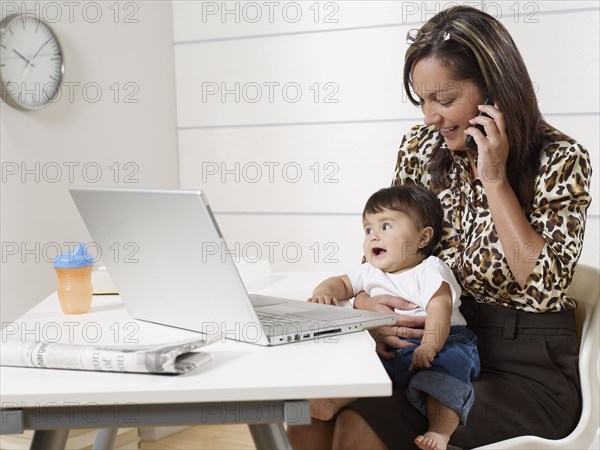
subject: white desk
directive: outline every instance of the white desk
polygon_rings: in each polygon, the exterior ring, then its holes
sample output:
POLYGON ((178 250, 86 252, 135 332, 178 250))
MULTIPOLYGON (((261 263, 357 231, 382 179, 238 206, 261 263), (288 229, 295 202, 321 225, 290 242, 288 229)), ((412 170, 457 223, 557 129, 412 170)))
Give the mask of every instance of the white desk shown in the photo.
MULTIPOLYGON (((0 367, 0 406, 2 433, 18 433, 25 429, 38 430, 33 443, 43 448, 63 445, 67 430, 73 428, 106 428, 185 425, 216 423, 248 423, 257 447, 289 448, 282 422, 289 425, 310 423, 307 399, 330 397, 362 397, 391 395, 391 383, 379 361, 369 336, 364 332, 267 348, 232 341, 218 342, 205 348, 215 357, 213 361, 190 374, 174 376, 0 367)), ((196 333, 134 320, 127 314, 118 296, 94 296, 90 313, 83 315, 64 315, 60 313, 56 296, 52 295, 3 330, 3 343, 7 334, 65 343, 126 344, 156 343, 191 338, 196 333)), ((252 287, 252 291, 302 300, 326 274, 315 272, 274 273, 266 280, 252 287)))

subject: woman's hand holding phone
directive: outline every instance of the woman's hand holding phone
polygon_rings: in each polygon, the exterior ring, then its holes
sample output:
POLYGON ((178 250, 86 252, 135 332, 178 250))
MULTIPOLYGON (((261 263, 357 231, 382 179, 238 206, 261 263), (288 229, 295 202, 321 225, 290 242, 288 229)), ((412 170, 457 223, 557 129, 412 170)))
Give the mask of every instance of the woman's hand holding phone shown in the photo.
MULTIPOLYGON (((478 148, 476 143, 473 137, 469 135, 466 139, 465 141, 465 145, 469 148, 474 151, 478 151, 478 148)), ((485 98, 482 104, 487 105, 492 104, 492 102, 490 98, 485 98)), ((485 135, 486 135, 484 128, 482 125, 476 125, 476 128, 480 131, 485 135)), ((482 111, 478 112, 478 116, 482 115, 487 117, 491 117, 482 111)))
POLYGON ((478 176, 486 187, 500 187, 506 179, 506 164, 510 148, 510 144, 506 130, 505 118, 501 110, 495 105, 490 104, 486 105, 483 104, 478 106, 480 113, 474 118, 469 121, 473 126, 464 131, 475 141, 479 141, 479 145, 477 149, 478 155, 476 168, 478 176))

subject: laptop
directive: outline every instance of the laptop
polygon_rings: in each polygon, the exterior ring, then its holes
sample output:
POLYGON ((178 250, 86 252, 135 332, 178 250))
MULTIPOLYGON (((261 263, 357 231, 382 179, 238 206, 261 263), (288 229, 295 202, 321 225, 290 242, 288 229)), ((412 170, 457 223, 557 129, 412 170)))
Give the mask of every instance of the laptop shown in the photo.
POLYGON ((359 331, 395 323, 395 317, 385 314, 254 294, 249 295, 238 272, 233 256, 229 251, 204 193, 199 190, 166 190, 98 188, 70 188, 70 192, 93 240, 87 249, 105 264, 126 308, 132 317, 137 319, 231 339, 265 346, 291 343, 359 331))

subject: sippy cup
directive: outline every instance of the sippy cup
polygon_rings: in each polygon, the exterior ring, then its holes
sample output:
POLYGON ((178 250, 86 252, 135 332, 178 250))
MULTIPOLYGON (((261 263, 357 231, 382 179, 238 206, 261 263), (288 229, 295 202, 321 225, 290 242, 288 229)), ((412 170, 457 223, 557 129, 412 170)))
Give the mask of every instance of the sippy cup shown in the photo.
POLYGON ((64 253, 54 259, 54 266, 58 280, 57 291, 62 312, 66 314, 79 314, 86 313, 90 310, 92 295, 92 287, 91 278, 94 259, 87 252, 83 243, 80 242, 74 253, 64 253))

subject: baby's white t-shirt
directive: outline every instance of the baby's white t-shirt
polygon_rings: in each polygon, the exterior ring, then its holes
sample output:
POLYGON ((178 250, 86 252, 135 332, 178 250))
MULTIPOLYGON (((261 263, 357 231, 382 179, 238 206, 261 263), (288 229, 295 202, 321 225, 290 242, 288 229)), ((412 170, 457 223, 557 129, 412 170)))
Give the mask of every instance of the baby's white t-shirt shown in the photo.
POLYGON ((453 308, 451 319, 451 325, 466 325, 466 321, 459 310, 461 289, 451 269, 437 257, 431 256, 418 265, 406 271, 396 274, 386 273, 367 262, 348 274, 355 294, 364 291, 371 296, 387 294, 400 297, 417 305, 415 310, 396 310, 397 313, 418 316, 425 316, 426 305, 444 281, 448 283, 451 292, 453 308))

